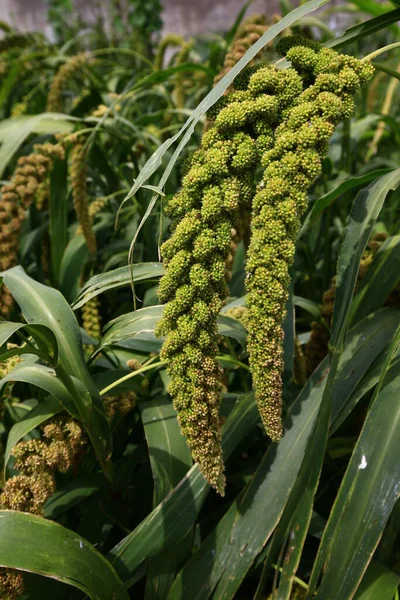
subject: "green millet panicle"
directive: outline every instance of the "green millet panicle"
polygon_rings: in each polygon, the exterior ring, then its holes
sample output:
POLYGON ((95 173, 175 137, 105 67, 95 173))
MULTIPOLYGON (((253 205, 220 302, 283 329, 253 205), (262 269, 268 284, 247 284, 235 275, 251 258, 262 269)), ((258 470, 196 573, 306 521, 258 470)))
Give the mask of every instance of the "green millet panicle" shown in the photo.
POLYGON ((89 53, 84 52, 68 58, 64 64, 59 69, 54 77, 49 90, 46 111, 49 112, 62 112, 63 108, 63 95, 69 84, 72 76, 84 66, 87 65, 91 58, 89 53))
POLYGON ((303 386, 307 380, 307 376, 306 361, 301 344, 298 337, 296 335, 294 342, 294 352, 293 375, 293 382, 297 385, 303 386))
MULTIPOLYGON (((0 379, 1 379, 7 376, 21 361, 21 357, 17 355, 12 357, 11 357, 6 360, 1 362, 0 367, 0 379)), ((14 344, 7 344, 7 349, 9 350, 16 347, 14 344)))
POLYGON ((352 95, 371 77, 373 69, 368 62, 340 55, 331 50, 292 45, 286 41, 291 68, 282 71, 268 66, 247 74, 240 82, 240 89, 221 99, 207 115, 215 122, 203 136, 200 149, 193 155, 179 192, 166 206, 166 212, 173 220, 171 238, 163 244, 161 251, 166 270, 159 287, 159 299, 166 304, 164 315, 157 328, 158 335, 166 337, 160 357, 168 363, 171 384, 169 388, 183 433, 203 474, 210 484, 223 494, 224 480, 218 412, 220 402, 221 370, 216 361, 217 316, 227 295, 225 266, 230 250, 232 229, 242 208, 252 203, 251 239, 247 259, 247 299, 246 324, 249 332, 248 348, 256 397, 262 419, 268 434, 276 442, 282 434, 281 412, 282 404, 283 332, 282 328, 289 283, 289 267, 293 261, 296 240, 301 218, 307 206, 307 190, 321 171, 321 159, 325 154, 335 126, 341 119, 351 116, 354 105, 352 95), (254 175, 260 162, 264 169, 264 174, 256 192, 254 175))
POLYGON ((84 236, 88 248, 91 253, 95 253, 97 248, 96 239, 92 225, 92 218, 89 211, 89 207, 86 178, 87 174, 86 151, 84 142, 81 138, 77 137, 73 142, 69 167, 73 202, 75 211, 79 222, 79 226, 84 236))
MULTIPOLYGON (((0 364, 0 380, 7 376, 21 361, 21 357, 17 355, 4 360, 0 364)), ((12 394, 13 384, 9 382, 9 383, 4 386, 1 393, 0 404, 0 421, 2 421, 4 416, 5 406, 5 401, 7 400, 12 401, 12 394)), ((7 350, 16 347, 14 344, 8 343, 7 346, 7 350)))
POLYGON ((114 397, 104 397, 105 410, 108 418, 111 419, 116 415, 121 416, 125 416, 131 412, 135 408, 136 404, 137 397, 135 392, 129 391, 114 397))
POLYGON ((19 442, 13 447, 12 454, 15 459, 15 468, 19 471, 18 475, 12 477, 7 480, 0 495, 0 508, 25 512, 41 516, 46 502, 55 491, 56 487, 54 472, 66 473, 75 465, 86 443, 86 438, 80 425, 66 415, 54 417, 42 426, 44 438, 19 442))
POLYGON ((90 337, 97 340, 101 339, 101 324, 100 305, 99 300, 96 296, 84 304, 81 310, 82 316, 82 321, 83 327, 90 337))
MULTIPOLYGON (((219 426, 220 382, 222 371, 215 359, 217 352, 217 316, 227 295, 226 278, 226 262, 231 250, 232 232, 239 206, 248 205, 255 192, 255 170, 262 154, 273 146, 273 128, 277 123, 280 102, 285 107, 288 88, 296 97, 301 91, 301 80, 295 72, 289 69, 282 74, 282 94, 277 98, 265 94, 262 88, 259 93, 237 92, 220 104, 220 110, 213 110, 214 124, 203 136, 200 149, 193 156, 179 192, 166 206, 166 212, 173 220, 173 233, 171 238, 162 245, 161 253, 167 270, 159 285, 159 300, 167 303, 163 317, 157 328, 157 334, 166 336, 160 357, 169 363, 169 370, 172 380, 169 388, 183 433, 203 474, 210 484, 223 494, 225 482, 219 426)), ((275 70, 266 69, 264 73, 267 81, 275 70)))
MULTIPOLYGON (((283 337, 282 324, 285 314, 285 305, 288 297, 289 269, 294 260, 295 244, 301 218, 307 207, 307 190, 321 172, 321 159, 326 155, 329 141, 338 122, 352 115, 354 108, 353 94, 372 77, 373 69, 369 62, 342 55, 333 50, 291 45, 288 39, 286 57, 294 68, 310 85, 283 109, 281 124, 276 128, 274 146, 263 155, 261 163, 265 170, 263 177, 253 201, 252 232, 247 261, 247 276, 246 280, 248 315, 248 350, 256 398, 263 423, 268 434, 273 441, 278 441, 282 434, 282 403, 283 337)), ((262 80, 262 69, 250 78, 249 89, 258 93, 262 90, 276 96, 280 86, 280 75, 266 87, 262 80)))
POLYGON ((160 42, 157 49, 154 61, 154 67, 156 71, 163 68, 165 53, 168 47, 183 47, 185 44, 185 40, 181 35, 172 33, 165 36, 160 42))
POLYGON ((236 306, 238 307, 233 307, 229 309, 225 312, 225 315, 238 321, 246 328, 247 327, 247 323, 246 319, 248 310, 247 307, 243 306, 236 306))
MULTIPOLYGON (((89 204, 88 211, 92 226, 96 216, 107 206, 109 199, 106 197, 98 197, 89 204)), ((76 235, 83 235, 83 231, 81 225, 78 225, 76 231, 76 235)))
POLYGON ((20 474, 14 476, 7 480, 0 496, 0 509, 14 510, 39 515, 43 515, 43 507, 47 500, 54 492, 56 488, 54 475, 47 466, 45 457, 46 445, 40 440, 31 440, 28 442, 19 442, 13 449, 12 453, 16 460, 16 468, 20 470, 20 474))
MULTIPOLYGON (((187 87, 193 85, 189 79, 187 86, 186 81, 187 74, 184 73, 186 72, 176 73, 175 80, 175 86, 173 92, 175 103, 178 108, 183 108, 185 105, 185 100, 187 93, 187 87)), ((190 53, 194 45, 194 39, 190 39, 184 43, 175 58, 174 63, 177 66, 183 64, 189 60, 190 53)))
MULTIPOLYGON (((75 465, 86 443, 86 437, 80 425, 66 415, 53 417, 42 426, 43 438, 17 442, 12 451, 12 455, 15 459, 14 468, 20 472, 6 481, 0 495, 0 510, 14 510, 42 516, 44 507, 47 501, 56 490, 55 470, 65 474, 75 465)), ((22 574, 15 570, 0 568, 0 598, 6 600, 17 600, 22 594, 24 590, 24 583, 22 574)))

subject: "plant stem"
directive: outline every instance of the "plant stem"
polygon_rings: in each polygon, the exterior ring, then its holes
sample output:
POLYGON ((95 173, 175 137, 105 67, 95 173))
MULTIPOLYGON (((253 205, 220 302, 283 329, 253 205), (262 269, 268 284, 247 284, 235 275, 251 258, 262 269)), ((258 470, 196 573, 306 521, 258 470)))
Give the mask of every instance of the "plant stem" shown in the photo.
POLYGON ((99 392, 101 397, 102 396, 122 383, 146 371, 160 367, 165 365, 167 363, 164 361, 159 361, 159 362, 145 366, 138 370, 128 374, 117 380, 104 388, 99 392))

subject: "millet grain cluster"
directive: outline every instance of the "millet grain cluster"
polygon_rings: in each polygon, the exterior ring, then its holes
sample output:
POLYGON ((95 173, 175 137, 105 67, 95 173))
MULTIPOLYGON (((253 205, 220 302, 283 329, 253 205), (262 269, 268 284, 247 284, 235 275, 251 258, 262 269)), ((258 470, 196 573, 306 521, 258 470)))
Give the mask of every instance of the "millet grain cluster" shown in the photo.
POLYGON ((321 163, 336 125, 353 114, 355 92, 372 77, 373 69, 370 63, 323 48, 314 42, 288 37, 281 40, 278 48, 291 63, 291 68, 283 70, 268 66, 256 70, 249 68, 236 79, 236 91, 222 99, 209 113, 214 124, 203 136, 200 148, 193 156, 179 192, 166 206, 166 213, 172 220, 172 236, 163 245, 161 251, 166 270, 159 287, 159 299, 166 304, 164 315, 157 328, 158 335, 166 337, 160 357, 167 362, 172 381, 169 387, 182 431, 203 474, 222 495, 225 483, 218 415, 220 400, 221 367, 217 364, 217 316, 227 295, 226 264, 231 242, 231 235, 240 207, 251 205, 251 236, 246 266, 248 349, 256 399, 265 429, 274 442, 282 436, 282 418, 283 322, 289 286, 289 269, 294 259, 295 243, 302 217, 307 207, 307 191, 321 172, 321 163), (256 189, 255 174, 260 163, 264 172, 256 189))

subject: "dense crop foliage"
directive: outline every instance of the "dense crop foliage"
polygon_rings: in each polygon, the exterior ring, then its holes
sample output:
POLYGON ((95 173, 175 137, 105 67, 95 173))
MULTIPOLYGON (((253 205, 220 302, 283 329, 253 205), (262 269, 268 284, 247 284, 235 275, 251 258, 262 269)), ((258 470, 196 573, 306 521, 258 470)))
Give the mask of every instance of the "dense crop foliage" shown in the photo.
POLYGON ((269 18, 241 13, 229 32, 187 39, 175 33, 161 38, 160 2, 111 3, 109 27, 100 21, 89 25, 74 18, 69 0, 53 0, 48 4, 56 41, 1 25, 4 35, 0 42, 0 269, 0 459, 0 599, 152 599, 396 600, 399 582, 400 295, 398 62, 400 9, 372 2, 332 7, 323 0, 313 0, 269 18), (345 31, 330 29, 337 16, 347 23, 345 31))

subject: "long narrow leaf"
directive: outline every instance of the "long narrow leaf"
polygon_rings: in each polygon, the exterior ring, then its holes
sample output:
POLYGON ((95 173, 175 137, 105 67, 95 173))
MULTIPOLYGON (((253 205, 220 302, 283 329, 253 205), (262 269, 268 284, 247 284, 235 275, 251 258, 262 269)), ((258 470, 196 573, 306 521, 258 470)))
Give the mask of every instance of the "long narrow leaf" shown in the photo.
POLYGON ((140 264, 135 264, 132 269, 128 266, 121 267, 103 274, 97 275, 91 278, 84 286, 73 304, 73 308, 77 309, 81 307, 92 298, 100 294, 113 289, 117 289, 124 286, 129 286, 133 277, 135 283, 148 280, 156 280, 164 274, 164 266, 160 263, 144 263, 140 264))
MULTIPOLYGON (((110 557, 117 571, 124 579, 135 575, 144 561, 150 557, 155 556, 176 542, 184 538, 193 526, 199 511, 209 491, 210 487, 199 471, 198 466, 194 465, 171 494, 150 513, 139 526, 112 550, 110 557), (161 527, 164 535, 158 536, 161 527)), ((225 459, 228 459, 230 455, 237 446, 255 426, 259 419, 258 413, 252 393, 238 399, 237 404, 224 425, 222 432, 222 442, 225 459)))
POLYGON ((11 429, 7 439, 7 444, 4 459, 4 471, 6 471, 7 466, 13 447, 26 435, 41 424, 55 415, 62 410, 62 406, 59 401, 52 397, 48 397, 45 401, 40 402, 23 420, 15 424, 11 429))
POLYGON ((400 184, 400 168, 385 175, 358 194, 350 214, 338 261, 337 282, 333 320, 331 344, 335 346, 345 331, 344 326, 349 313, 350 303, 353 293, 360 261, 377 218, 388 193, 400 184))
POLYGON ((324 557, 324 574, 316 597, 322 599, 327 597, 328 590, 335 589, 335 598, 350 598, 354 593, 369 562, 399 493, 400 469, 398 458, 400 450, 400 405, 398 399, 398 392, 400 381, 400 376, 382 389, 371 409, 344 478, 321 543, 320 555, 324 557))
POLYGON ((376 17, 360 24, 358 24, 350 28, 341 36, 325 43, 325 47, 338 49, 355 42, 369 37, 393 24, 398 22, 400 19, 400 8, 398 8, 376 17))
POLYGON ((73 532, 55 523, 36 516, 25 513, 12 511, 0 511, 0 537, 5 543, 0 544, 0 565, 6 567, 30 572, 56 579, 79 589, 93 600, 127 600, 128 596, 110 563, 89 543, 73 532))
POLYGON ((394 236, 389 238, 382 244, 360 285, 351 307, 351 321, 354 322, 375 311, 382 306, 390 292, 394 289, 400 276, 400 236, 394 236))
POLYGON ((15 267, 5 273, 4 278, 5 283, 20 306, 23 314, 28 323, 37 322, 48 327, 54 333, 58 346, 58 362, 55 370, 72 397, 98 456, 103 469, 107 469, 107 462, 111 452, 111 436, 109 424, 104 411, 104 407, 95 384, 90 375, 84 357, 82 342, 79 326, 71 309, 66 301, 58 291, 35 281, 27 275, 21 267, 15 267), (74 383, 74 379, 80 383, 80 387, 87 390, 83 394, 74 383))
MULTIPOLYGON (((150 459, 154 483, 154 504, 155 508, 167 496, 185 475, 192 465, 191 454, 185 439, 180 431, 176 415, 171 402, 167 398, 155 400, 141 404, 141 415, 149 450, 150 459)), ((172 584, 181 559, 186 553, 190 553, 191 541, 189 534, 185 539, 176 544, 165 552, 151 561, 148 569, 145 598, 152 600, 165 600, 172 584)))

